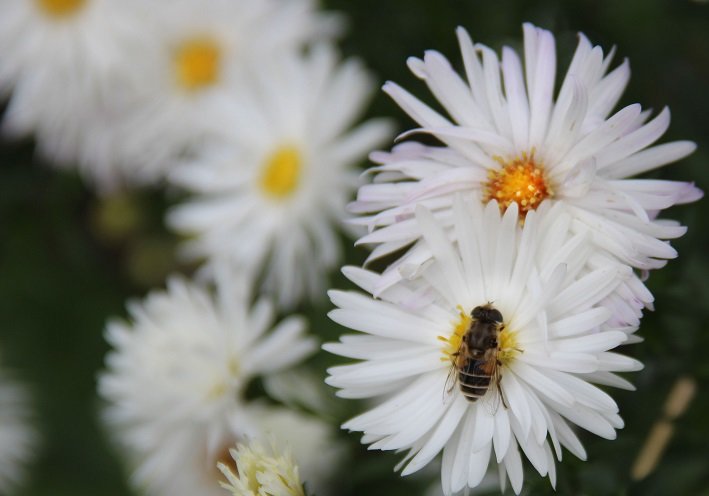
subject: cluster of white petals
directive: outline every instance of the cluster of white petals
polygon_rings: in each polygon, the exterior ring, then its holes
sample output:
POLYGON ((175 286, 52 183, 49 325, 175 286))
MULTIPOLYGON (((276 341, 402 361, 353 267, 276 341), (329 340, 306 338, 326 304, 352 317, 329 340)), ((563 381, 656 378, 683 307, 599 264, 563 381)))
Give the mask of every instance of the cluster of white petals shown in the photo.
POLYGON ((312 1, 254 0, 197 2, 190 0, 144 5, 144 15, 151 21, 152 29, 144 29, 135 39, 141 46, 141 54, 134 54, 129 73, 123 75, 123 90, 114 92, 114 104, 108 108, 97 132, 87 142, 80 155, 81 162, 90 171, 103 171, 130 183, 154 183, 163 177, 183 155, 200 155, 197 149, 203 143, 218 136, 230 126, 230 113, 222 111, 231 99, 244 91, 245 79, 248 74, 260 71, 259 66, 285 50, 301 49, 308 41, 331 38, 338 30, 338 18, 316 12, 312 1))
MULTIPOLYGON (((182 252, 189 261, 202 263, 196 282, 174 276, 165 287, 128 304, 128 320, 110 320, 104 335, 111 348, 97 385, 112 438, 125 453, 136 489, 158 496, 237 496, 305 496, 304 488, 322 496, 332 493, 332 474, 343 453, 328 425, 310 413, 326 414, 317 386, 293 369, 317 349, 303 317, 278 313, 323 296, 328 273, 340 263, 339 231, 355 231, 372 251, 367 261, 389 261, 381 273, 347 265, 342 273, 363 291, 330 290, 331 320, 353 331, 322 348, 354 362, 330 367, 326 381, 343 398, 368 400, 368 410, 343 424, 372 449, 404 453, 396 469, 409 476, 441 455, 441 490, 445 496, 490 484, 491 475, 518 494, 523 490, 525 459, 554 486, 563 451, 587 459, 576 427, 610 440, 624 424, 607 387, 634 389, 621 374, 642 369, 642 363, 615 350, 642 339, 635 333, 654 299, 642 279, 678 255, 669 242, 685 234, 685 226, 660 216, 664 209, 698 200, 704 194, 690 182, 634 178, 689 156, 696 146, 688 140, 657 144, 671 122, 668 108, 654 115, 636 103, 615 111, 631 75, 627 60, 613 66, 614 49, 606 54, 581 34, 568 70, 558 79, 555 39, 550 32, 525 23, 523 56, 504 46, 501 56, 457 29, 464 77, 436 50, 408 60, 410 71, 426 85, 444 111, 434 109, 394 82, 385 83, 384 91, 418 124, 399 138, 424 134, 428 144, 405 140, 389 150, 371 153, 370 183, 362 185, 356 165, 390 136, 390 123, 377 118, 358 124, 375 84, 360 60, 343 59, 331 42, 342 31, 340 16, 319 11, 314 0, 0 0, 0 96, 9 98, 0 131, 7 136, 35 136, 40 151, 58 166, 75 166, 101 193, 132 185, 167 185, 180 201, 169 210, 166 223, 183 238, 182 252), (354 218, 342 223, 347 208, 354 218)), ((16 485, 36 445, 24 391, 0 373, 0 493, 16 485)))
POLYGON ((110 191, 122 185, 153 183, 161 179, 173 160, 220 131, 226 123, 217 121, 221 100, 240 90, 242 77, 262 61, 284 50, 301 48, 311 41, 330 39, 339 33, 341 21, 337 16, 319 12, 313 0, 210 0, 204 1, 178 0, 171 2, 124 0, 34 0, 30 1, 2 0, 0 6, 0 92, 11 94, 3 125, 5 133, 22 136, 34 133, 40 149, 54 164, 79 165, 82 172, 99 190, 110 191))
POLYGON ((465 73, 464 80, 441 53, 427 50, 423 59, 409 58, 408 66, 424 82, 448 115, 441 114, 392 81, 383 88, 419 126, 401 136, 425 133, 439 141, 437 147, 407 140, 387 152, 373 152, 372 183, 362 186, 349 210, 358 216, 352 222, 370 229, 357 243, 374 246, 368 262, 385 257, 391 262, 381 274, 347 266, 344 275, 368 294, 332 290, 329 295, 337 308, 329 314, 336 323, 359 332, 323 346, 327 350, 358 362, 330 368, 327 383, 338 388, 339 397, 374 399, 374 406, 342 426, 363 433, 362 442, 374 449, 404 451, 402 476, 418 471, 442 452, 441 486, 445 496, 479 486, 490 466, 497 468, 503 492, 507 479, 517 494, 523 487, 522 452, 538 473, 556 483, 555 459, 562 460, 562 447, 583 460, 587 457, 574 425, 610 440, 623 425, 616 403, 601 386, 634 389, 619 373, 642 369, 641 362, 613 351, 620 345, 641 341, 636 334, 644 309, 652 309, 653 297, 639 277, 678 255, 667 240, 682 236, 687 229, 675 221, 657 218, 662 209, 700 199, 703 193, 691 183, 630 178, 680 159, 694 151, 694 143, 683 141, 654 145, 670 125, 667 108, 653 118, 636 103, 612 113, 630 77, 627 60, 610 70, 614 51, 606 55, 583 35, 556 94, 556 42, 550 32, 524 24, 524 62, 514 50, 504 46, 501 58, 489 47, 473 43, 464 28, 457 31, 465 73))
POLYGON ((170 2, 127 0, 0 0, 0 96, 9 98, 2 125, 4 134, 34 137, 47 160, 56 165, 77 168, 102 195, 130 186, 161 185, 166 178, 192 196, 169 216, 170 226, 192 238, 184 252, 211 265, 203 273, 212 274, 214 262, 234 264, 234 271, 247 271, 277 298, 280 307, 291 308, 305 300, 323 297, 325 274, 339 263, 338 227, 358 182, 354 167, 391 135, 388 124, 376 119, 355 127, 376 85, 359 60, 342 61, 333 41, 342 31, 342 16, 319 10, 316 0, 178 0, 170 2))
POLYGON ((263 297, 251 305, 247 279, 230 277, 221 278, 214 291, 179 278, 169 279, 167 291, 154 291, 144 301, 129 303, 130 322, 114 320, 107 328, 106 338, 113 347, 106 359, 107 369, 99 379, 99 392, 107 402, 105 418, 118 444, 124 447, 135 468, 134 480, 137 485, 148 487, 157 494, 219 494, 216 475, 216 463, 223 458, 228 446, 245 439, 260 439, 267 435, 277 435, 294 446, 294 451, 303 457, 303 468, 317 478, 328 475, 317 458, 324 452, 330 435, 328 427, 309 417, 254 402, 246 403, 244 393, 250 379, 269 375, 293 366, 313 352, 316 345, 314 340, 304 335, 305 323, 301 317, 290 316, 274 326, 274 306, 263 297))
POLYGON ((324 277, 339 261, 340 249, 335 230, 344 216, 345 207, 358 183, 355 165, 389 136, 389 124, 382 120, 370 120, 350 130, 374 88, 371 76, 357 60, 340 61, 332 47, 318 44, 308 54, 284 53, 252 74, 251 85, 233 98, 222 110, 230 122, 225 128, 224 139, 201 151, 200 156, 177 165, 170 173, 170 180, 198 196, 178 206, 168 215, 168 222, 172 227, 190 237, 184 249, 191 256, 205 258, 209 261, 227 260, 240 270, 263 271, 264 288, 277 295, 280 306, 291 307, 306 298, 316 299, 324 293, 324 277))
POLYGON ((59 165, 68 165, 74 162, 88 135, 97 129, 92 125, 100 114, 99 109, 106 106, 113 93, 119 89, 118 79, 132 69, 130 53, 140 53, 140 46, 136 44, 137 36, 144 31, 150 31, 139 8, 140 2, 129 0, 118 2, 110 0, 40 0, 30 1, 0 0, 0 96, 11 95, 2 124, 2 133, 17 136, 35 134, 39 149, 59 165))
POLYGON ((380 164, 371 170, 378 175, 374 183, 362 187, 350 210, 363 215, 355 221, 374 230, 358 241, 377 245, 372 258, 393 252, 421 238, 413 214, 416 205, 426 205, 444 225, 450 226, 454 193, 475 190, 483 197, 520 201, 520 208, 532 209, 545 199, 562 205, 573 217, 574 231, 590 229, 595 246, 631 266, 647 270, 661 267, 678 253, 664 240, 680 237, 687 230, 674 221, 656 218, 661 209, 699 199, 703 193, 690 183, 629 178, 688 156, 695 148, 694 142, 680 141, 651 146, 666 131, 671 118, 666 108, 650 121, 650 112, 633 103, 611 115, 631 75, 627 60, 609 72, 614 52, 604 56, 602 48, 593 46, 583 34, 555 99, 556 59, 554 36, 548 31, 526 24, 524 28, 524 65, 514 50, 504 46, 501 59, 486 45, 473 44, 464 28, 457 30, 467 81, 460 77, 442 54, 428 50, 423 59, 409 58, 409 69, 426 84, 451 117, 449 118, 432 109, 395 83, 389 82, 383 88, 421 127, 411 132, 429 133, 445 144, 444 148, 413 143, 401 144, 390 153, 374 153, 372 159, 380 164), (516 189, 514 172, 509 166, 530 167, 538 174, 541 191, 535 199, 516 189), (508 185, 494 188, 490 177, 504 175, 508 185))
MULTIPOLYGON (((330 368, 328 383, 341 389, 339 396, 350 398, 379 397, 378 406, 344 424, 344 428, 364 432, 363 441, 380 450, 409 450, 402 463, 404 475, 417 471, 443 450, 442 482, 445 494, 476 486, 483 478, 491 458, 519 493, 523 484, 520 448, 541 475, 547 475, 555 483, 554 453, 561 460, 561 446, 582 459, 587 455, 569 424, 575 424, 609 440, 615 438, 615 429, 624 426, 613 398, 591 383, 633 388, 615 373, 641 369, 638 361, 609 351, 626 341, 628 329, 610 325, 611 311, 600 305, 632 271, 618 264, 592 270, 584 269, 593 251, 589 232, 574 233, 570 230, 571 218, 560 205, 528 213, 521 231, 515 203, 502 216, 495 201, 483 208, 478 197, 464 203, 459 196, 452 209, 457 242, 452 243, 429 210, 419 206, 415 218, 433 260, 422 267, 400 267, 406 275, 404 281, 378 294, 378 299, 352 291, 330 291, 331 300, 338 307, 329 314, 335 322, 366 334, 342 336, 340 343, 325 344, 327 350, 362 362, 330 368), (446 351, 461 315, 489 302, 502 313, 507 339, 500 353, 510 355, 501 363, 499 389, 494 384, 481 400, 471 403, 458 388, 445 387, 452 363, 446 351)), ((378 274, 348 266, 344 275, 372 295, 377 290, 378 274)))

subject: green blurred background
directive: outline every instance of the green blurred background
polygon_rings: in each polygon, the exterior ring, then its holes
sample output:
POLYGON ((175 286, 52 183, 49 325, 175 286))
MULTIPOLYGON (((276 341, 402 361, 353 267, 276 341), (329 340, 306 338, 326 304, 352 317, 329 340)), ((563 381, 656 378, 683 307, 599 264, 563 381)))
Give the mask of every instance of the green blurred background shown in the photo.
MULTIPOLYGON (((111 450, 96 418, 100 404, 95 395, 95 379, 107 348, 101 334, 107 316, 124 314, 125 298, 143 295, 149 288, 161 285, 167 272, 190 269, 175 263, 175 240, 162 226, 162 214, 174 199, 159 190, 146 190, 101 200, 73 173, 55 170, 36 157, 31 141, 0 146, 0 347, 4 365, 17 371, 35 395, 37 420, 43 439, 29 482, 19 494, 25 496, 130 495, 123 468, 111 450)), ((474 39, 497 49, 503 44, 520 47, 522 22, 529 21, 556 33, 560 71, 564 72, 576 44, 577 30, 607 49, 617 44, 619 61, 628 56, 633 75, 620 106, 636 102, 658 111, 667 104, 672 111, 672 125, 663 140, 692 139, 700 145, 698 151, 684 161, 653 173, 652 177, 695 181, 703 190, 709 189, 709 2, 680 0, 578 1, 534 1, 330 0, 324 6, 348 15, 349 31, 341 46, 346 54, 361 57, 381 80, 395 80, 431 104, 429 92, 406 70, 405 59, 434 47, 460 66, 453 28, 465 26, 474 39)), ((638 387, 637 392, 613 391, 627 425, 613 442, 580 432, 590 460, 582 463, 568 454, 558 468, 557 495, 709 495, 709 259, 706 227, 709 212, 707 200, 666 213, 690 227, 687 236, 673 243, 681 255, 647 281, 656 298, 656 310, 645 317, 640 332, 646 341, 623 350, 647 364, 643 371, 628 376, 638 387), (660 416, 670 389, 679 376, 693 377, 699 389, 686 414, 676 422, 676 429, 660 464, 644 481, 631 481, 630 469, 653 424, 660 416)), ((392 471, 397 455, 368 452, 358 444, 358 436, 344 434, 354 457, 341 473, 342 495, 418 495, 438 477, 403 479, 392 471)), ((342 331, 323 316, 329 307, 324 302, 319 308, 302 309, 312 320, 312 329, 325 340, 334 340, 342 331)), ((412 124, 383 93, 378 93, 369 114, 395 117, 403 130, 412 124)), ((523 494, 554 494, 547 481, 529 471, 523 494)), ((321 354, 309 363, 320 374, 338 359, 321 354)), ((337 414, 342 421, 362 406, 342 400, 337 414)), ((366 253, 348 247, 348 263, 360 263, 366 253)), ((349 287, 340 276, 333 275, 332 286, 349 287)))

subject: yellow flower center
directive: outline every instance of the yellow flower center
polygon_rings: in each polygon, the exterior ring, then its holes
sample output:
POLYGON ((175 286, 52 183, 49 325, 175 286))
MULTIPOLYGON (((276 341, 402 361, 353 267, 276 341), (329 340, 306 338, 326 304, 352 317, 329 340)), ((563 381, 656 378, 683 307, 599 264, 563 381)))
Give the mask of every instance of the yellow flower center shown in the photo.
POLYGON ((220 48, 214 40, 202 37, 187 40, 178 47, 174 55, 174 68, 178 84, 183 88, 189 91, 199 90, 214 84, 220 76, 221 54, 220 48))
POLYGON ((265 162, 260 179, 260 186, 263 192, 268 196, 277 199, 283 199, 291 195, 298 186, 301 174, 302 165, 302 158, 298 149, 292 146, 282 146, 273 153, 265 162))
POLYGON ((545 199, 553 196, 552 188, 545 178, 544 170, 541 164, 537 164, 534 159, 534 152, 528 155, 525 153, 509 162, 496 157, 501 166, 498 170, 488 170, 488 181, 484 187, 484 202, 486 203, 494 199, 498 202, 500 209, 504 212, 511 203, 517 202, 521 219, 525 218, 527 212, 535 209, 545 199))
POLYGON ((36 0, 37 4, 42 11, 49 16, 57 18, 66 17, 76 13, 85 5, 86 0, 36 0))

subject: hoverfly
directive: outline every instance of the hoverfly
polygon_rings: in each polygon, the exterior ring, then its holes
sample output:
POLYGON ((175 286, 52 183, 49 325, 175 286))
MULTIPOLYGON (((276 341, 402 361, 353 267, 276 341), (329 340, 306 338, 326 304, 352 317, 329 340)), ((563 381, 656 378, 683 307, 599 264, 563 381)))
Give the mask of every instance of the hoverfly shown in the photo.
POLYGON ((491 383, 494 383, 504 404, 500 388, 500 376, 499 372, 501 363, 498 357, 499 351, 499 337, 504 327, 503 318, 500 312, 489 303, 474 308, 471 313, 472 320, 470 326, 463 336, 458 350, 451 355, 452 363, 446 384, 452 383, 446 392, 450 392, 457 382, 464 397, 471 402, 475 402, 486 394, 490 388, 491 383))

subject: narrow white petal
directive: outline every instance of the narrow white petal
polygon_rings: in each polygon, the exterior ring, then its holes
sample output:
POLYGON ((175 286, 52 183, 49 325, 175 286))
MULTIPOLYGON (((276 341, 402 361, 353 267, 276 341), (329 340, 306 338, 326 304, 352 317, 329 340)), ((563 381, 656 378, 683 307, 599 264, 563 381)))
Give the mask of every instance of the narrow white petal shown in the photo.
POLYGON ((502 66, 510 121, 512 124, 512 135, 516 151, 520 152, 528 149, 529 143, 529 105, 525 89, 524 80, 521 63, 518 55, 511 49, 507 47, 503 47, 502 66))
POLYGON ((403 476, 407 475, 419 470, 430 462, 443 448, 452 434, 458 426, 461 418, 468 408, 468 403, 466 399, 461 396, 458 396, 433 432, 431 437, 428 441, 407 465, 402 472, 403 476))

